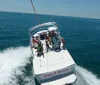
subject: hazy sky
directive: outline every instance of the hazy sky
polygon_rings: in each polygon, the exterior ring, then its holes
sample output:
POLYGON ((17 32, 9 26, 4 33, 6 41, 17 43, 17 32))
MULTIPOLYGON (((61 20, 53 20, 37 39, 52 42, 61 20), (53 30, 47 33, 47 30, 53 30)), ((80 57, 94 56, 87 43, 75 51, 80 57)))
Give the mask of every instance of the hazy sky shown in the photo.
MULTIPOLYGON (((99 18, 100 20, 100 0, 33 0, 37 13, 44 14, 62 15, 67 16, 85 17, 92 18, 99 18)), ((0 0, 0 11, 7 11, 18 12, 33 13, 32 7, 30 3, 30 0, 0 0)))

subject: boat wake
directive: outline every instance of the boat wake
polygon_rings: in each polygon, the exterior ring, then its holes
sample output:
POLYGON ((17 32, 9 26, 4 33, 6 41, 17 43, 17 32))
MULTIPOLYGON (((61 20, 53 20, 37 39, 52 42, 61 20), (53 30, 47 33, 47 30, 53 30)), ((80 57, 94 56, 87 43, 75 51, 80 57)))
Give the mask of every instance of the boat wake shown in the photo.
POLYGON ((76 71, 77 79, 78 79, 76 83, 78 84, 76 85, 100 85, 100 79, 96 77, 93 73, 82 67, 78 66, 76 66, 76 71))
MULTIPOLYGON (((31 52, 29 47, 18 47, 16 48, 11 48, 7 49, 2 52, 0 52, 0 85, 33 85, 32 82, 33 84, 32 77, 32 64, 30 60, 31 58, 31 52)), ((78 84, 76 85, 100 85, 100 80, 93 74, 87 70, 79 66, 76 66, 76 73, 78 80, 76 83, 78 84)))
POLYGON ((7 49, 2 52, 0 52, 0 85, 26 85, 24 84, 30 85, 30 83, 29 83, 32 79, 31 74, 32 76, 32 72, 28 72, 26 71, 31 70, 32 66, 32 63, 30 61, 30 53, 31 55, 30 51, 31 52, 29 48, 30 47, 18 47, 16 48, 11 48, 7 49))

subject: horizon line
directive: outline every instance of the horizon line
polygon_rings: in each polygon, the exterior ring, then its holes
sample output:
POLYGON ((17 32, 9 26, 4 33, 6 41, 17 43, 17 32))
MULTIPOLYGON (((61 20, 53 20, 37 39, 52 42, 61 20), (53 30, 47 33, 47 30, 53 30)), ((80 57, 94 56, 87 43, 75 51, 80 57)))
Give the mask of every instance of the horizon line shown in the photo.
MULTIPOLYGON (((60 16, 65 17, 78 18, 89 19, 100 20, 100 18, 87 17, 83 17, 79 16, 80 17, 76 16, 73 16, 61 15, 49 14, 47 14, 37 13, 37 15, 47 15, 51 16, 49 15, 56 16, 60 16)), ((0 11, 1 12, 7 12, 16 13, 29 14, 36 14, 34 13, 30 12, 32 13, 26 12, 20 12, 8 11, 0 11)))

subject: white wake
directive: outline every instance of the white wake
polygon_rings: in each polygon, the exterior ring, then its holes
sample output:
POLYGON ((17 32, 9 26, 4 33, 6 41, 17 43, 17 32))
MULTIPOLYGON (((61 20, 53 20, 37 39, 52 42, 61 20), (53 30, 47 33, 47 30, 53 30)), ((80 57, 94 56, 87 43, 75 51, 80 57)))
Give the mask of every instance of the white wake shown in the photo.
POLYGON ((100 79, 99 79, 91 72, 86 69, 79 66, 76 66, 76 70, 78 74, 79 79, 80 79, 82 80, 77 83, 81 83, 83 80, 84 84, 82 84, 85 85, 85 84, 88 85, 100 85, 100 79))
MULTIPOLYGON (((20 47, 16 48, 10 48, 2 52, 0 52, 0 85, 20 85, 16 76, 24 74, 23 73, 21 70, 23 70, 21 69, 25 70, 23 67, 25 66, 30 62, 29 59, 31 56, 31 52, 29 47, 20 47)), ((87 81, 88 85, 100 85, 100 80, 93 74, 87 70, 81 67, 77 66, 76 65, 76 70, 79 78, 82 82, 83 81, 84 84, 82 85, 86 85, 85 84, 87 81)), ((28 77, 24 78, 24 79, 28 81, 29 80, 31 79, 28 77)), ((22 84, 25 85, 33 85, 31 84, 22 84)), ((79 81, 78 83, 79 83, 78 85, 81 83, 83 83, 79 81)), ((23 78, 23 76, 21 77, 23 78)))
POLYGON ((25 66, 28 62, 29 64, 29 58, 31 53, 29 52, 31 52, 29 48, 30 47, 20 47, 16 48, 10 48, 2 52, 0 52, 0 85, 19 85, 17 84, 18 82, 17 78, 16 80, 16 75, 19 75, 24 73, 19 69, 25 69, 23 68, 18 69, 20 68, 18 67, 22 67, 25 66))

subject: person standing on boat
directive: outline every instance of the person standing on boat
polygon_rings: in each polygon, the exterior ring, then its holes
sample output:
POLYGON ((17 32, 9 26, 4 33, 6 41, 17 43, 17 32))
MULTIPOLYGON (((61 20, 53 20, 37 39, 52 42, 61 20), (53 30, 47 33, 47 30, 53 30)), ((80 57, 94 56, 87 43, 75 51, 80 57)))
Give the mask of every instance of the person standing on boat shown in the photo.
POLYGON ((48 51, 50 48, 50 47, 47 40, 45 41, 46 45, 47 53, 48 51))
POLYGON ((43 55, 44 58, 43 48, 42 43, 39 43, 37 49, 37 55, 39 56, 43 55))
POLYGON ((47 36, 46 34, 46 38, 45 38, 48 43, 49 41, 50 46, 51 44, 51 40, 48 34, 48 36, 47 36))
POLYGON ((33 48, 36 48, 38 44, 38 39, 37 41, 33 35, 32 40, 33 44, 33 48))
POLYGON ((55 31, 54 30, 49 32, 49 36, 52 37, 56 35, 55 31))
POLYGON ((62 46, 64 50, 66 48, 65 43, 66 45, 64 38, 62 37, 61 39, 63 46, 62 46))

